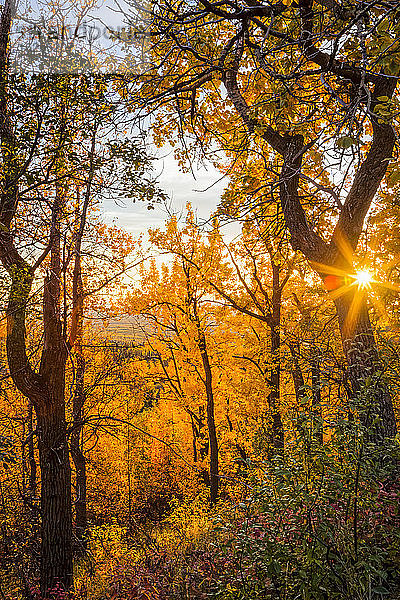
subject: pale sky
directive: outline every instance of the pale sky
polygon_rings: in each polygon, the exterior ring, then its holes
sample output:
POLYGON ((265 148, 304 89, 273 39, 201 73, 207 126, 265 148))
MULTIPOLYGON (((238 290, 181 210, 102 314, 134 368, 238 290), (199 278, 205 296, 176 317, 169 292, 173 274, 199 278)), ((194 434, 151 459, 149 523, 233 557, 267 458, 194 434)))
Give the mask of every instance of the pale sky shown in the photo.
MULTIPOLYGON (((184 211, 187 202, 191 202, 200 223, 207 220, 219 204, 222 192, 227 184, 227 179, 221 180, 221 174, 211 166, 207 169, 195 170, 196 180, 191 173, 182 173, 172 154, 164 151, 161 158, 156 162, 154 174, 158 176, 159 185, 167 194, 170 199, 170 209, 174 214, 184 211)), ((124 228, 135 236, 146 232, 150 228, 162 227, 168 217, 167 209, 162 205, 155 205, 154 210, 148 210, 145 202, 138 202, 134 203, 128 200, 124 204, 107 201, 104 205, 105 217, 108 224, 115 218, 117 225, 124 228)))
MULTIPOLYGON (((219 204, 222 192, 227 184, 227 179, 221 179, 221 174, 212 167, 197 169, 193 166, 194 173, 182 173, 174 159, 171 147, 167 145, 158 151, 154 149, 159 157, 155 164, 154 174, 157 178, 160 186, 170 199, 169 208, 172 213, 183 212, 187 203, 190 202, 200 223, 208 220, 219 204)), ((166 206, 158 205, 151 211, 144 202, 121 201, 115 202, 108 200, 103 203, 105 220, 109 223, 116 222, 117 226, 124 228, 135 236, 146 233, 148 229, 162 226, 168 217, 166 206)), ((125 19, 119 9, 129 11, 125 0, 97 0, 82 23, 88 23, 89 29, 82 29, 84 42, 89 34, 90 26, 94 25, 103 32, 96 43, 107 46, 107 37, 104 33, 106 27, 119 28, 125 19)), ((17 19, 17 31, 21 38, 22 48, 26 47, 23 42, 33 35, 30 26, 26 31, 19 25, 25 23, 23 15, 28 13, 30 22, 35 21, 39 24, 42 41, 46 39, 48 22, 44 16, 48 7, 47 0, 19 0, 19 15, 22 15, 22 21, 17 19)), ((76 11, 68 12, 69 4, 60 0, 56 0, 59 6, 61 22, 65 18, 65 24, 75 23, 80 10, 80 4, 76 4, 76 11)), ((17 52, 16 56, 27 69, 30 65, 29 60, 17 52), (29 62, 23 63, 23 59, 29 62)), ((49 43, 49 53, 52 48, 49 43)))

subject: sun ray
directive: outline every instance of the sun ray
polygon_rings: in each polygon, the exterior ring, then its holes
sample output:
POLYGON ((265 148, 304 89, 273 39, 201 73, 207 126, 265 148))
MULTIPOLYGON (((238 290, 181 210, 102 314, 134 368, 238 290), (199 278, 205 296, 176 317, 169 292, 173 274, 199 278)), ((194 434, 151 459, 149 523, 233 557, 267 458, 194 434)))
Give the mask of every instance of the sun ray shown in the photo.
MULTIPOLYGON (((328 292, 328 298, 334 301, 348 293, 352 293, 352 299, 344 325, 346 335, 351 336, 354 332, 362 306, 368 296, 375 309, 380 316, 390 322, 390 318, 384 303, 378 294, 378 288, 385 288, 396 292, 400 292, 400 285, 392 283, 388 281, 380 281, 376 279, 373 272, 369 270, 367 266, 361 266, 350 273, 336 266, 332 266, 320 263, 313 263, 313 267, 322 277, 325 287, 328 292)), ((351 265, 354 257, 348 243, 342 238, 340 242, 343 256, 348 256, 349 265, 351 265)))
POLYGON ((327 275, 335 275, 339 277, 347 277, 349 272, 334 266, 326 265, 322 263, 312 262, 313 266, 319 273, 323 273, 327 275))
POLYGON ((351 246, 348 240, 340 230, 335 230, 334 235, 334 241, 341 254, 349 264, 352 264, 354 256, 354 250, 351 246))
POLYGON ((383 282, 375 281, 373 282, 379 286, 398 292, 400 292, 400 286, 387 281, 388 282, 383 282))
POLYGON ((342 296, 347 293, 348 293, 349 289, 349 286, 347 285, 342 285, 342 286, 336 289, 329 292, 329 297, 333 300, 334 300, 342 296))
POLYGON ((382 316, 385 318, 389 321, 390 321, 390 319, 385 306, 380 298, 374 294, 370 294, 370 299, 380 316, 382 316))
POLYGON ((353 333, 360 307, 365 299, 364 293, 358 293, 353 296, 352 302, 347 315, 344 326, 345 335, 351 336, 353 333))

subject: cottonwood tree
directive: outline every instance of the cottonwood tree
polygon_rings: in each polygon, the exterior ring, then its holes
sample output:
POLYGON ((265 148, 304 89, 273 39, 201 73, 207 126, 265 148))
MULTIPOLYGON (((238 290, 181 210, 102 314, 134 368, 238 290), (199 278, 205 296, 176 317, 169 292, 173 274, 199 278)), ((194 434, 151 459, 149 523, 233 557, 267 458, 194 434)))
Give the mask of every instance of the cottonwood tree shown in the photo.
MULTIPOLYGON (((193 212, 189 209, 185 226, 181 228, 173 215, 168 222, 165 231, 158 230, 150 231, 150 240, 158 251, 172 255, 172 263, 170 269, 166 266, 159 273, 154 264, 147 271, 144 267, 140 291, 132 292, 127 301, 127 310, 132 314, 136 313, 145 316, 158 332, 159 357, 165 382, 172 390, 174 396, 181 401, 192 420, 194 439, 193 443, 198 443, 205 420, 208 438, 210 500, 213 504, 217 501, 219 490, 219 451, 216 414, 217 365, 221 350, 215 348, 212 332, 219 322, 216 311, 207 295, 211 289, 207 279, 216 268, 221 266, 218 259, 222 248, 216 235, 212 231, 207 244, 202 238, 202 233, 195 224, 193 212), (192 397, 205 398, 204 411, 193 405, 190 401, 192 397), (180 371, 185 364, 186 376, 180 371), (162 362, 168 359, 169 368, 162 362), (160 344, 163 350, 160 354, 160 344)), ((153 344, 157 339, 157 334, 149 332, 149 339, 153 344)))
POLYGON ((248 218, 244 223, 239 241, 228 246, 226 254, 227 265, 232 269, 224 281, 221 276, 226 269, 215 270, 209 282, 211 289, 236 311, 264 324, 269 332, 270 343, 268 354, 263 356, 261 362, 249 356, 241 357, 249 361, 259 369, 269 387, 268 402, 269 411, 272 422, 270 429, 270 451, 284 453, 284 428, 281 414, 280 399, 281 369, 281 349, 282 307, 284 290, 292 273, 295 257, 289 257, 282 240, 274 239, 257 219, 248 218))
MULTIPOLYGON (((68 589, 73 583, 71 482, 65 390, 67 361, 80 330, 82 317, 82 302, 80 254, 88 207, 94 193, 91 187, 94 172, 104 166, 97 188, 98 194, 108 168, 114 169, 114 176, 132 184, 126 191, 141 197, 138 190, 143 180, 144 164, 132 141, 111 137, 114 121, 113 103, 108 101, 106 84, 101 76, 35 75, 29 77, 8 72, 10 30, 13 13, 13 3, 7 0, 1 12, 0 27, 0 118, 1 166, 0 201, 0 258, 10 280, 7 310, 7 357, 10 374, 17 389, 29 399, 35 410, 41 481, 41 590, 44 594, 58 582, 68 589), (32 357, 27 344, 26 317, 31 305, 32 294, 42 294, 42 345, 32 357), (68 292, 67 269, 70 264, 74 265, 71 298, 68 292), (130 160, 126 171, 117 168, 123 156, 136 157, 135 161, 130 160), (93 137, 99 125, 107 129, 107 144, 101 136, 93 137), (76 188, 87 190, 80 198, 82 205, 76 208, 76 188), (71 239, 74 221, 79 223, 71 239)), ((76 418, 75 429, 79 432, 78 426, 81 398, 76 396, 74 410, 76 418)), ((141 188, 144 195, 149 189, 145 185, 141 188)))
POLYGON ((259 157, 264 167, 262 182, 265 200, 278 203, 294 250, 301 252, 321 278, 329 283, 331 297, 336 309, 353 397, 362 399, 358 406, 361 422, 370 429, 369 439, 380 445, 384 439, 394 437, 397 431, 391 395, 381 376, 382 370, 368 312, 367 294, 356 286, 346 284, 345 275, 354 273, 357 261, 357 247, 368 211, 387 172, 392 170, 398 123, 399 24, 398 3, 394 1, 340 2, 333 0, 289 0, 266 3, 256 0, 214 2, 203 0, 196 5, 189 1, 151 3, 144 15, 144 28, 151 41, 150 55, 153 66, 131 85, 131 99, 139 94, 157 113, 155 130, 158 143, 180 131, 183 143, 177 153, 181 160, 192 153, 214 153, 218 146, 237 161, 239 156, 259 157))
MULTIPOLYGON (((262 349, 262 357, 258 359, 259 351, 253 356, 236 356, 237 359, 247 361, 255 367, 270 389, 267 399, 268 408, 262 418, 265 422, 271 420, 269 431, 269 451, 283 452, 284 444, 284 429, 280 409, 280 382, 281 364, 280 357, 283 293, 293 269, 294 257, 284 260, 288 253, 284 244, 279 244, 279 240, 274 240, 257 219, 248 218, 244 221, 241 234, 238 240, 229 244, 224 242, 218 220, 214 221, 209 249, 212 268, 205 268, 203 256, 187 250, 183 244, 170 243, 170 250, 174 255, 187 262, 196 273, 204 278, 204 283, 220 302, 230 307, 236 312, 250 318, 251 321, 259 321, 268 331, 270 340, 268 352, 262 349)), ((199 241, 202 236, 200 228, 193 220, 190 227, 199 229, 199 241)))
MULTIPOLYGON (((1 27, 2 31, 1 70, 2 83, 1 98, 1 127, 2 159, 0 256, 3 266, 9 273, 11 284, 7 309, 7 356, 10 373, 15 385, 33 404, 36 414, 41 476, 41 587, 44 592, 51 588, 58 580, 68 588, 72 582, 72 564, 71 541, 72 532, 70 487, 71 483, 64 396, 65 368, 68 352, 61 328, 60 313, 60 283, 61 279, 60 222, 64 199, 62 185, 56 185, 54 196, 49 199, 51 222, 46 246, 37 257, 30 260, 18 246, 22 236, 15 223, 21 203, 20 184, 32 157, 26 156, 15 126, 8 92, 7 67, 8 35, 11 17, 10 7, 6 4, 2 12, 1 27), (27 355, 25 319, 35 273, 49 255, 48 269, 44 279, 43 298, 43 314, 44 336, 40 365, 36 371, 27 355)), ((36 142, 32 141, 30 151, 34 153, 42 125, 37 122, 36 142)), ((65 128, 58 132, 61 148, 64 144, 65 128)), ((57 151, 53 156, 54 161, 59 159, 57 151)))

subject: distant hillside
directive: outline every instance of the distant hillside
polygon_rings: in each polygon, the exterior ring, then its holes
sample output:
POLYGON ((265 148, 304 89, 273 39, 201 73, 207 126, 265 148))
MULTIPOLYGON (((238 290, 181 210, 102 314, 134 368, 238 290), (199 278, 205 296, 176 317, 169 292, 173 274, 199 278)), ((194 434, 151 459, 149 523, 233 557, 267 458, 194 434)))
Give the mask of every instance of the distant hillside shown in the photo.
POLYGON ((146 332, 148 332, 150 328, 149 324, 141 317, 124 317, 120 319, 112 319, 107 323, 103 323, 103 331, 100 333, 109 339, 121 342, 133 342, 140 344, 144 342, 146 337, 146 332))

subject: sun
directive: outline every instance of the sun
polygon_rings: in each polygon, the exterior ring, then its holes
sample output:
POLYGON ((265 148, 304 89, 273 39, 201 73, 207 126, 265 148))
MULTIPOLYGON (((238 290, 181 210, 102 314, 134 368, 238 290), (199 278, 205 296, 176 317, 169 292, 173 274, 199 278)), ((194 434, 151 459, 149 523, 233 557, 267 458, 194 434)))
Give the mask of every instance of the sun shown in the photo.
POLYGON ((367 289, 371 287, 372 279, 372 274, 366 269, 362 269, 355 272, 355 282, 361 290, 362 289, 367 289))

